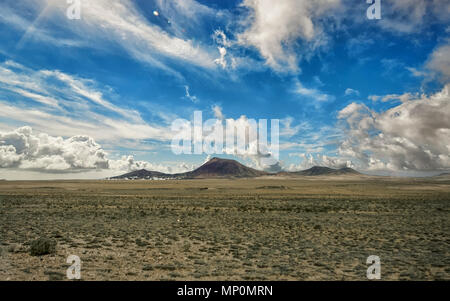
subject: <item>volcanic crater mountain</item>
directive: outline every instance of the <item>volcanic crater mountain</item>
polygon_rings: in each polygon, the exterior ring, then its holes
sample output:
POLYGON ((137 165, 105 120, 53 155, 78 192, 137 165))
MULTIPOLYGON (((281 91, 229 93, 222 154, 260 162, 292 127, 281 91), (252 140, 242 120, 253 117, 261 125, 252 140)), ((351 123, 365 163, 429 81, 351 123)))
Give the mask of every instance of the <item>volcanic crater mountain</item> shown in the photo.
POLYGON ((154 171, 142 170, 135 171, 119 176, 110 179, 128 179, 132 180, 143 179, 185 179, 208 178, 248 178, 272 175, 289 176, 311 176, 334 175, 359 175, 360 173, 350 168, 335 169, 324 167, 315 166, 307 170, 296 172, 282 172, 275 174, 254 169, 246 166, 234 160, 227 159, 223 159, 215 157, 208 161, 198 168, 190 172, 175 174, 168 174, 154 171))
POLYGON ((221 177, 239 177, 243 178, 248 177, 255 177, 267 175, 269 173, 250 168, 234 160, 222 159, 216 157, 210 160, 195 170, 191 172, 186 173, 188 178, 198 178, 221 177))

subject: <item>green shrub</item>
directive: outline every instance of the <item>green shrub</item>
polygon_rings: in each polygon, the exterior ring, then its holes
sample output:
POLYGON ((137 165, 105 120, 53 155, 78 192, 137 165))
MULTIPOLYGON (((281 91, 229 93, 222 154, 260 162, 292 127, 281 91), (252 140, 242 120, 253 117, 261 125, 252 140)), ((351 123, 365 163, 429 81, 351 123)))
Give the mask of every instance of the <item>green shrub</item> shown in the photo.
POLYGON ((56 253, 56 241, 49 239, 45 238, 41 238, 32 242, 30 248, 30 252, 31 256, 41 256, 49 254, 53 254, 56 253))
POLYGON ((138 237, 135 241, 136 245, 140 247, 144 247, 148 246, 148 243, 145 241, 139 238, 138 237))

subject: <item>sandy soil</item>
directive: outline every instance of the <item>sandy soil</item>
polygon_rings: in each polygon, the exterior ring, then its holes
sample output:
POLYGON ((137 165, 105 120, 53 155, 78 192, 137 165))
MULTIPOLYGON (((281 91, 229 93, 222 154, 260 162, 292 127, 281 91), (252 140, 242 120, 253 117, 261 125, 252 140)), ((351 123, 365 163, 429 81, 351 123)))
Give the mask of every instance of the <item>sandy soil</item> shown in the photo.
POLYGON ((366 280, 366 259, 370 254, 381 257, 382 280, 450 280, 450 179, 404 179, 359 177, 333 178, 307 177, 294 179, 189 180, 183 181, 94 181, 0 182, 0 280, 66 280, 67 256, 74 254, 82 259, 82 280, 366 280), (30 255, 30 243, 41 236, 57 240, 56 254, 34 257, 30 255))

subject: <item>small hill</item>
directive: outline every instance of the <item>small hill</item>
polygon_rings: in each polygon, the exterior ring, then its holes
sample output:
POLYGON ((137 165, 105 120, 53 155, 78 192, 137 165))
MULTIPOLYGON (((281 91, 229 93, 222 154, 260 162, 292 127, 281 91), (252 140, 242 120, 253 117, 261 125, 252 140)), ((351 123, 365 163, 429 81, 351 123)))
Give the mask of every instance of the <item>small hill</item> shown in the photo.
POLYGON ((432 177, 432 178, 445 179, 450 179, 450 173, 446 172, 444 173, 442 173, 438 175, 432 177))
MULTIPOLYGON (((309 169, 297 172, 291 172, 287 174, 302 176, 316 176, 335 175, 359 175, 360 173, 355 170, 351 168, 332 169, 332 168, 317 166, 315 166, 309 169)), ((285 174, 287 173, 282 173, 285 174)))
POLYGON ((204 164, 200 167, 193 171, 183 174, 187 178, 206 178, 229 177, 234 177, 238 178, 253 177, 268 175, 268 173, 244 166, 244 165, 234 160, 224 159, 219 158, 215 157, 204 164))
POLYGON ((310 176, 327 175, 332 173, 336 170, 330 169, 332 168, 317 166, 315 166, 309 169, 297 172, 294 173, 298 175, 310 176))
POLYGON ((334 169, 326 167, 316 166, 306 170, 295 172, 280 172, 276 174, 265 172, 248 167, 234 160, 227 159, 223 159, 215 157, 193 171, 176 174, 167 174, 159 172, 144 170, 146 169, 131 172, 120 176, 109 178, 114 180, 127 179, 131 180, 148 179, 180 179, 213 178, 251 178, 271 175, 282 176, 326 176, 349 175, 360 175, 360 173, 350 168, 334 169))
POLYGON ((167 174, 163 173, 154 171, 150 171, 144 169, 136 171, 135 171, 119 176, 110 178, 115 180, 124 179, 128 179, 132 180, 139 179, 153 179, 158 178, 162 179, 171 178, 174 176, 167 174))
POLYGON ((361 175, 361 173, 351 168, 347 167, 346 168, 342 168, 337 170, 336 174, 349 175, 361 175))

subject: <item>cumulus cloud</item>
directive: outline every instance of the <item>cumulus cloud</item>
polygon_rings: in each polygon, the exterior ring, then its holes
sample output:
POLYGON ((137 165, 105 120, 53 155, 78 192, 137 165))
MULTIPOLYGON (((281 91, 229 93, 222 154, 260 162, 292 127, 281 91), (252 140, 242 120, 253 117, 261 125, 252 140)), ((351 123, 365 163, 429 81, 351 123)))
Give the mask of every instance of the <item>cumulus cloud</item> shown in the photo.
POLYGON ((0 148, 0 167, 4 168, 11 167, 16 165, 20 162, 21 158, 21 155, 17 154, 15 147, 11 145, 1 145, 0 148))
POLYGON ((273 158, 270 154, 258 154, 254 155, 244 155, 238 156, 241 158, 246 161, 246 165, 252 168, 259 170, 265 171, 271 173, 276 173, 282 171, 283 171, 283 167, 282 162, 277 159, 273 158))
POLYGON ((340 0, 320 0, 316 1, 302 0, 291 0, 279 1, 275 4, 273 0, 244 0, 242 5, 248 9, 250 14, 247 20, 247 27, 245 31, 238 35, 238 39, 241 44, 251 46, 256 48, 269 66, 278 71, 290 70, 291 71, 298 71, 298 63, 299 59, 298 54, 295 50, 296 42, 299 39, 308 42, 311 47, 315 45, 314 41, 321 33, 321 29, 317 19, 328 10, 336 7, 340 4, 340 0))
POLYGON ((445 83, 450 82, 450 43, 448 44, 442 45, 436 48, 431 55, 428 62, 427 61, 426 67, 434 73, 438 79, 445 83))
POLYGON ((417 171, 434 171, 450 169, 450 85, 446 85, 443 90, 430 96, 424 95, 404 102, 384 112, 378 113, 370 109, 363 104, 352 103, 339 113, 339 118, 345 123, 347 130, 347 137, 340 146, 339 152, 342 157, 356 158, 363 167, 370 170, 417 171))
POLYGON ((298 156, 302 161, 298 164, 291 164, 285 167, 284 170, 292 172, 305 170, 315 166, 321 166, 338 169, 347 167, 354 168, 355 166, 351 160, 319 154, 314 154, 300 153, 294 155, 298 156))
POLYGON ((51 136, 45 133, 34 134, 31 127, 26 126, 9 132, 0 132, 0 167, 21 170, 28 170, 49 173, 72 173, 76 172, 80 173, 92 170, 109 170, 117 173, 145 169, 159 171, 169 173, 176 173, 191 170, 194 166, 184 163, 171 164, 165 165, 135 160, 133 156, 123 156, 122 158, 115 160, 109 158, 107 153, 94 139, 88 136, 76 136, 68 138, 58 137, 51 136))
MULTIPOLYGON (((243 158, 253 160, 257 169, 264 169, 277 163, 279 159, 279 123, 275 121, 263 121, 251 119, 244 115, 241 116, 237 119, 225 118, 221 107, 214 105, 212 110, 216 119, 205 121, 210 124, 204 126, 203 130, 197 126, 193 130, 202 131, 204 136, 194 135, 193 143, 203 143, 208 154, 212 153, 234 155, 243 158)), ((294 119, 287 118, 284 122, 286 134, 290 134, 296 130, 290 127, 294 119)), ((189 124, 183 136, 190 141, 191 133, 189 124)), ((176 147, 181 149, 181 145, 174 145, 176 147)), ((188 152, 192 151, 189 146, 188 152)))
POLYGON ((129 155, 127 156, 123 156, 117 160, 109 160, 109 169, 114 171, 121 172, 134 171, 144 169, 152 171, 157 171, 170 174, 187 172, 192 170, 196 167, 192 164, 189 164, 184 162, 180 162, 169 164, 157 164, 145 161, 136 160, 133 156, 129 155))
POLYGON ((0 162, 0 166, 4 168, 15 168, 31 170, 50 171, 76 171, 92 169, 105 169, 109 167, 109 163, 106 157, 106 152, 91 138, 87 136, 75 136, 68 139, 64 139, 60 137, 54 137, 44 134, 34 135, 32 131, 31 127, 22 127, 12 132, 0 133, 0 146, 1 150, 0 162))

